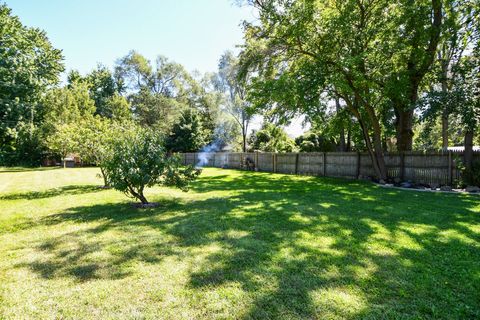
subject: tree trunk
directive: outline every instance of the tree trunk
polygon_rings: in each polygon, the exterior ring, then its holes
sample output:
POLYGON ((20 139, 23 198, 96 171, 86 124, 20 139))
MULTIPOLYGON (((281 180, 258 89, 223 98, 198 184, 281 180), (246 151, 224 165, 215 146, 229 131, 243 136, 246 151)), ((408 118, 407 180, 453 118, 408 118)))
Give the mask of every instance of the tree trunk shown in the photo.
MULTIPOLYGON (((368 130, 365 125, 361 119, 359 119, 360 126, 361 126, 365 142, 366 142, 367 149, 371 159, 374 170, 376 175, 379 180, 386 180, 387 178, 386 168, 384 160, 383 152, 372 145, 370 137, 368 133, 368 130)), ((374 145, 378 145, 375 142, 374 145)), ((379 139, 374 139, 374 141, 379 139)))
POLYGON ((465 147, 464 154, 464 163, 465 167, 468 171, 472 169, 473 157, 473 142, 474 134, 473 130, 468 130, 465 132, 464 143, 464 149, 465 147))
POLYGON ((368 129, 361 116, 361 115, 355 107, 350 107, 353 113, 359 122, 367 148, 369 154, 371 158, 373 168, 378 179, 386 181, 387 177, 387 172, 383 152, 381 142, 381 136, 380 127, 378 123, 374 123, 373 146, 368 129))
POLYGON ((448 110, 444 109, 442 115, 442 148, 443 150, 447 150, 449 145, 448 131, 449 127, 449 122, 448 124, 449 118, 448 110))
POLYGON ((149 203, 146 198, 143 194, 143 192, 140 192, 138 195, 138 199, 140 200, 142 204, 147 204, 149 203))
MULTIPOLYGON (((447 106, 444 106, 442 113, 442 149, 447 150, 449 144, 448 137, 449 122, 448 124, 449 114, 447 106)), ((448 85, 447 81, 448 75, 448 67, 449 61, 445 58, 445 54, 444 50, 441 50, 440 56, 442 71, 441 84, 442 92, 447 95, 448 89, 448 85)))
MULTIPOLYGON (((375 156, 375 160, 377 168, 377 173, 379 180, 383 180, 386 181, 387 177, 387 171, 385 162, 384 158, 382 142, 381 135, 381 128, 379 120, 376 114, 374 109, 367 103, 365 103, 365 108, 372 124, 373 132, 372 139, 373 137, 373 143, 375 156)), ((364 129, 363 130, 368 134, 368 130, 364 129)))
POLYGON ((401 109, 396 111, 397 119, 396 118, 397 141, 397 150, 401 152, 411 151, 413 146, 413 121, 414 111, 412 110, 402 111, 401 109))
POLYGON ((242 149, 244 153, 247 152, 246 137, 246 131, 244 127, 242 127, 242 149))
POLYGON ((143 187, 138 190, 138 192, 133 189, 132 187, 128 186, 128 187, 130 194, 136 198, 141 201, 142 205, 143 203, 144 205, 149 203, 145 196, 144 197, 143 191, 143 187))
POLYGON ((104 183, 104 187, 110 187, 108 181, 107 177, 103 168, 101 166, 100 168, 101 172, 104 183))
MULTIPOLYGON (((339 127, 340 132, 339 135, 339 151, 344 152, 346 152, 345 132, 345 130, 343 126, 343 124, 340 129, 339 127)), ((336 106, 336 110, 337 114, 339 112, 341 108, 339 99, 337 96, 335 99, 336 106)))
POLYGON ((349 126, 347 130, 347 137, 346 152, 350 152, 351 150, 351 127, 349 126))
POLYGON ((379 179, 382 180, 386 181, 387 177, 387 171, 384 157, 381 138, 380 133, 378 133, 374 132, 373 136, 373 140, 375 151, 375 156, 377 163, 379 174, 379 179))

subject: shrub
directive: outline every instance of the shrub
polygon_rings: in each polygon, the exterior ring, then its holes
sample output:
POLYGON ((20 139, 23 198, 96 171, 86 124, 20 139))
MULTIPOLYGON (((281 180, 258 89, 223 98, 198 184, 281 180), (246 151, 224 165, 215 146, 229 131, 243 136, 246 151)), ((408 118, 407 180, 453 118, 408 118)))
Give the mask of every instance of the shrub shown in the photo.
POLYGON ((462 172, 462 178, 463 182, 465 185, 474 186, 480 186, 480 161, 475 161, 477 162, 473 162, 471 169, 468 169, 464 168, 462 172))
POLYGON ((111 144, 111 151, 108 156, 104 161, 104 169, 108 178, 111 187, 123 192, 128 196, 138 199, 144 205, 150 204, 144 195, 145 188, 157 185, 171 186, 176 187, 184 191, 188 191, 189 183, 199 175, 200 171, 190 166, 182 167, 179 157, 167 155, 163 145, 164 141, 162 137, 151 130, 138 128, 131 128, 123 130, 111 144))

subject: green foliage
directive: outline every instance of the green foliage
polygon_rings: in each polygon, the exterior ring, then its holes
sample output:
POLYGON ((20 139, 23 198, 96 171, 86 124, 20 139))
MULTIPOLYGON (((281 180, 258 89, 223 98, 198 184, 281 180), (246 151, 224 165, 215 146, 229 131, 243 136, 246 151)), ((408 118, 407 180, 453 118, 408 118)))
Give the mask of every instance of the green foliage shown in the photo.
POLYGON ((30 123, 26 123, 22 121, 17 124, 14 128, 9 128, 5 133, 9 144, 4 144, 0 149, 0 163, 10 166, 14 165, 37 166, 41 164, 40 161, 44 152, 42 141, 42 132, 34 125, 30 123))
POLYGON ((127 93, 136 117, 141 125, 154 126, 164 133, 168 132, 174 122, 178 119, 181 110, 187 107, 190 97, 196 93, 199 89, 198 85, 179 63, 172 62, 162 56, 157 57, 154 67, 144 56, 132 50, 128 55, 118 60, 115 72, 115 77, 118 81, 119 88, 127 93))
POLYGON ((196 152, 206 145, 206 133, 204 129, 198 112, 193 109, 186 109, 182 114, 178 122, 174 124, 171 132, 166 141, 166 146, 167 150, 175 152, 196 152))
POLYGON ((398 150, 411 149, 412 128, 414 113, 412 106, 417 100, 419 88, 434 59, 440 35, 442 7, 442 0, 396 1, 385 0, 375 1, 336 0, 332 1, 286 0, 267 1, 249 1, 258 9, 259 19, 251 23, 245 23, 245 43, 241 58, 242 69, 239 75, 252 77, 248 95, 255 109, 277 119, 287 121, 297 113, 309 115, 327 112, 325 100, 336 96, 346 103, 346 109, 357 121, 371 157, 374 170, 379 178, 386 178, 387 172, 383 156, 384 148, 383 137, 386 132, 385 124, 395 128, 398 150))
POLYGON ((253 132, 251 136, 249 145, 252 150, 258 150, 268 152, 292 152, 296 151, 295 141, 293 139, 289 138, 285 131, 279 126, 269 123, 264 123, 262 127, 259 131, 253 132))
POLYGON ((149 204, 144 195, 145 188, 160 185, 175 187, 187 192, 189 184, 199 175, 200 171, 190 166, 182 167, 179 158, 167 154, 163 146, 164 140, 160 135, 151 130, 138 128, 126 128, 122 131, 117 131, 117 137, 112 144, 109 156, 105 159, 103 168, 108 178, 108 181, 112 187, 124 193, 141 201, 142 204, 149 204))
POLYGON ((81 138, 79 136, 79 132, 76 123, 72 122, 73 123, 58 123, 54 125, 54 132, 47 136, 44 143, 50 152, 56 155, 59 155, 63 160, 68 154, 78 152, 78 142, 81 138))
POLYGON ((331 152, 336 150, 336 146, 334 141, 330 140, 326 137, 317 132, 311 131, 296 138, 295 142, 301 152, 331 152))
POLYGON ((445 110, 450 115, 457 117, 460 121, 460 128, 463 130, 475 130, 480 123, 480 104, 478 98, 480 96, 479 92, 480 82, 479 74, 480 70, 479 63, 479 58, 473 55, 463 56, 456 66, 455 73, 452 83, 448 91, 439 91, 434 89, 428 92, 420 102, 423 110, 423 116, 426 121, 430 121, 436 119, 445 110))
POLYGON ((120 95, 120 87, 112 72, 106 67, 99 64, 97 67, 85 76, 83 76, 76 70, 72 70, 68 75, 68 83, 67 87, 70 88, 81 84, 87 88, 91 98, 94 102, 95 106, 95 114, 107 118, 126 119, 131 118, 130 113, 130 107, 125 98, 120 95))
POLYGON ((121 117, 125 117, 125 109, 128 109, 124 102, 119 102, 119 89, 115 79, 111 71, 104 66, 99 65, 99 66, 86 76, 85 80, 88 82, 90 94, 95 103, 96 111, 95 109, 95 114, 108 118, 112 118, 120 115, 113 113, 116 111, 121 113, 121 117), (112 106, 112 102, 117 103, 112 106), (121 109, 119 110, 114 108, 116 107, 121 109))
POLYGON ((456 181, 457 186, 461 187, 472 186, 476 186, 480 187, 480 161, 473 161, 471 167, 467 168, 462 160, 463 159, 457 159, 457 168, 461 173, 461 178, 456 181))
MULTIPOLYGON (((415 133, 414 148, 415 150, 430 151, 437 151, 442 149, 442 126, 440 117, 436 116, 432 117, 424 118, 415 125, 415 133)), ((458 146, 463 144, 464 138, 462 134, 462 127, 461 120, 458 116, 451 114, 448 120, 449 125, 448 129, 449 145, 452 146, 458 146)))
POLYGON ((472 186, 479 186, 480 188, 480 161, 476 161, 472 163, 472 167, 469 169, 465 169, 463 173, 462 174, 464 180, 467 185, 472 186))
POLYGON ((168 132, 171 126, 180 115, 180 110, 184 109, 186 105, 183 105, 173 98, 168 97, 143 89, 138 92, 129 96, 129 101, 131 102, 135 117, 141 125, 152 127, 155 127, 163 133, 168 132))
POLYGON ((75 144, 76 150, 84 163, 93 164, 99 167, 104 181, 104 186, 109 186, 109 180, 107 174, 104 169, 105 162, 111 155, 111 147, 117 137, 117 132, 118 132, 126 127, 134 127, 133 123, 127 122, 119 123, 104 117, 96 116, 92 117, 88 117, 77 123, 73 124, 77 133, 75 137, 77 140, 75 144))
POLYGON ((95 111, 95 102, 90 96, 88 84, 80 81, 61 88, 56 88, 49 90, 43 100, 44 123, 46 126, 58 123, 69 123, 78 121, 83 118, 93 115, 95 111))
POLYGON ((0 161, 5 162, 29 163, 36 164, 39 160, 39 152, 29 152, 28 148, 35 145, 36 128, 32 127, 37 125, 41 120, 41 112, 39 103, 40 97, 47 88, 57 83, 59 74, 64 70, 62 62, 63 58, 60 50, 53 48, 45 33, 38 29, 25 27, 17 17, 12 15, 10 9, 4 4, 0 4, 0 161))
MULTIPOLYGON (((127 99, 123 96, 117 93, 107 98, 104 103, 103 114, 99 114, 117 121, 132 120, 131 106, 127 99)), ((98 112, 98 106, 97 109, 98 112)))
POLYGON ((229 114, 235 121, 241 131, 242 139, 242 151, 246 153, 247 145, 247 136, 250 123, 252 119, 252 114, 250 108, 250 103, 247 99, 246 89, 248 81, 240 80, 239 77, 239 72, 240 68, 239 59, 233 55, 232 51, 227 51, 221 56, 219 63, 219 70, 214 81, 216 89, 224 94, 225 104, 225 112, 229 114))

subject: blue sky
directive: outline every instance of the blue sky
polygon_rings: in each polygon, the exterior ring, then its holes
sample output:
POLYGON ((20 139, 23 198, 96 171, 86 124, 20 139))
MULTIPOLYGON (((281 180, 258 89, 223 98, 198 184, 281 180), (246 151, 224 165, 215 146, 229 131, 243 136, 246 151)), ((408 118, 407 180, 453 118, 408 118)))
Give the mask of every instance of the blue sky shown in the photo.
POLYGON ((182 64, 190 71, 197 70, 201 72, 215 71, 219 57, 227 49, 235 50, 235 46, 242 43, 242 33, 241 22, 246 19, 251 21, 255 18, 251 8, 237 6, 233 0, 75 0, 6 0, 7 4, 25 25, 42 28, 46 33, 55 47, 63 50, 67 70, 76 69, 83 73, 93 69, 98 62, 111 67, 117 59, 134 49, 151 59, 160 54, 182 64))
MULTIPOLYGON (((24 25, 35 27, 45 30, 54 47, 63 50, 67 70, 75 69, 84 74, 93 69, 98 63, 112 67, 117 59, 125 55, 133 49, 152 60, 160 54, 185 66, 188 71, 213 72, 217 70, 218 59, 225 50, 240 51, 236 46, 243 43, 243 31, 241 25, 243 20, 253 21, 256 15, 251 7, 235 5, 235 0, 3 0, 13 10, 13 14, 18 16, 24 25)), ((288 135, 299 136, 304 130, 301 125, 301 119, 294 119, 291 125, 286 128, 288 135)), ((261 117, 256 117, 252 127, 258 129, 261 123, 261 117)))

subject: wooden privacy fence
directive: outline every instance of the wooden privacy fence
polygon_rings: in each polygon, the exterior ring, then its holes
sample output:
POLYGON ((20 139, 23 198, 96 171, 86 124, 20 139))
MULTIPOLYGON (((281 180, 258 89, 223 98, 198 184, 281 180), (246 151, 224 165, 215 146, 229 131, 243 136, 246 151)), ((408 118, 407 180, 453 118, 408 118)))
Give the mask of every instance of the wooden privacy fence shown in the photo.
MULTIPOLYGON (((209 167, 240 169, 245 168, 247 157, 254 162, 256 170, 266 172, 351 178, 356 179, 367 179, 375 176, 370 157, 368 153, 348 152, 304 153, 285 153, 253 152, 251 153, 201 153, 202 157, 207 160, 204 166, 209 167)), ((450 185, 460 178, 460 171, 456 168, 463 157, 463 152, 447 152, 424 153, 419 152, 391 153, 384 154, 388 173, 388 178, 422 184, 450 185)), ((198 165, 200 153, 181 153, 184 164, 189 165, 198 165)), ((480 152, 474 152, 474 161, 480 160, 480 152)))

